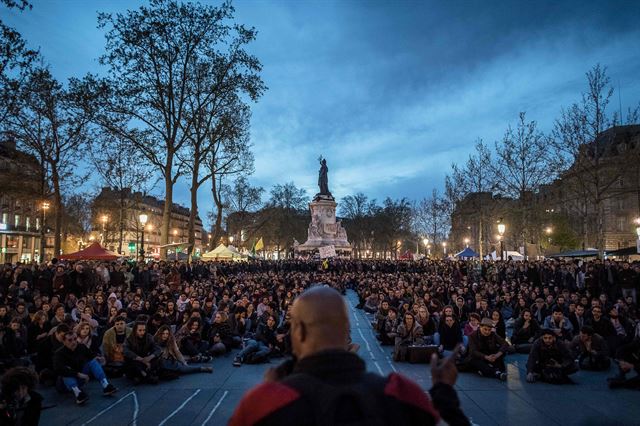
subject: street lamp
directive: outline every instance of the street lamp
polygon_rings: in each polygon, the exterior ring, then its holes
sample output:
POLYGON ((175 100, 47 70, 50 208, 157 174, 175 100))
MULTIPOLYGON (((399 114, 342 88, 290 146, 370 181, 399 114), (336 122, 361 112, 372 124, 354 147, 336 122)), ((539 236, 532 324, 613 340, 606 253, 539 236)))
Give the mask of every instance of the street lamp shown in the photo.
POLYGON ((40 262, 43 262, 44 260, 46 244, 46 230, 45 226, 46 218, 46 212, 50 207, 50 203, 45 201, 42 205, 43 218, 40 231, 41 235, 40 246, 40 262))
POLYGON ((498 223, 498 230, 500 237, 501 258, 501 260, 504 260, 504 241, 503 237, 506 229, 506 225, 502 222, 502 218, 501 218, 498 223))
POLYGON ((105 240, 106 224, 108 220, 108 216, 106 215, 102 215, 101 217, 102 227, 102 231, 101 244, 104 245, 105 245, 105 240))
POLYGON ((545 228, 545 232, 547 236, 548 242, 550 245, 551 243, 551 235, 553 231, 553 228, 550 226, 549 226, 545 228))
POLYGON ((446 257, 447 251, 446 252, 447 242, 445 241, 442 242, 443 250, 443 257, 446 257))
POLYGON ((143 213, 139 215, 139 220, 142 226, 142 235, 141 242, 140 255, 143 259, 144 261, 144 253, 145 255, 144 248, 144 232, 146 224, 148 219, 148 215, 143 213))
POLYGON ((465 238, 464 241, 465 244, 468 249, 470 241, 470 239, 469 238, 465 238))
POLYGON ((229 243, 232 244, 234 240, 234 237, 233 236, 229 236, 229 243))

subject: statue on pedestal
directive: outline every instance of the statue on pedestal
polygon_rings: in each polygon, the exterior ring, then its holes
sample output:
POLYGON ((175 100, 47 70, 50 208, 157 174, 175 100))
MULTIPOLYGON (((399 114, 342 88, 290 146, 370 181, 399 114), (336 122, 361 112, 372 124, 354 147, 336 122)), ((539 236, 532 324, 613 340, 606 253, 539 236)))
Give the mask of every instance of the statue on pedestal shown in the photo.
POLYGON ((327 196, 333 198, 331 193, 328 187, 328 168, 326 163, 326 159, 323 159, 321 155, 319 158, 320 163, 320 167, 318 180, 318 184, 320 191, 317 195, 322 195, 327 196))

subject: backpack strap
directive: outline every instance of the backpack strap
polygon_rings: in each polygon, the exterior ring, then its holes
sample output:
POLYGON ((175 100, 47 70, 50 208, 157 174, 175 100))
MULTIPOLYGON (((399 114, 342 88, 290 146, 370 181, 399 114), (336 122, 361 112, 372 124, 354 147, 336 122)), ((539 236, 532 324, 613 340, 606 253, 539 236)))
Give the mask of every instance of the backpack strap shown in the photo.
POLYGON ((328 383, 312 375, 303 373, 296 373, 284 379, 283 384, 292 387, 300 393, 302 398, 308 401, 313 410, 310 414, 314 419, 314 424, 318 426, 328 426, 332 425, 353 426, 361 425, 380 426, 384 425, 383 414, 384 380, 370 373, 365 373, 366 378, 355 383, 343 384, 334 384, 328 383))

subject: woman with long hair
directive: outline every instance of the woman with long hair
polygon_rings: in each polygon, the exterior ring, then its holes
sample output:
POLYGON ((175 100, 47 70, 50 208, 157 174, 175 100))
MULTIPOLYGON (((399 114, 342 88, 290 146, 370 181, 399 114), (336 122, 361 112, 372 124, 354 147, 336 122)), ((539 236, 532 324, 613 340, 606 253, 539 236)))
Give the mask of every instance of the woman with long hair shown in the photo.
POLYGON ((100 351, 100 344, 99 339, 95 336, 93 336, 93 328, 91 324, 82 320, 81 322, 74 327, 74 331, 77 336, 78 344, 83 344, 90 350, 93 355, 99 355, 100 351))
POLYGON ((154 336, 154 341, 162 350, 160 357, 160 370, 165 370, 169 372, 181 374, 188 374, 202 372, 212 373, 213 369, 209 366, 193 366, 189 365, 180 351, 174 335, 171 331, 171 327, 167 325, 161 325, 154 336))
POLYGON ((395 339, 395 348, 393 358, 396 361, 404 361, 406 358, 407 347, 414 344, 422 344, 424 341, 423 329, 416 319, 412 312, 406 312, 403 316, 403 322, 397 327, 397 335, 395 339))

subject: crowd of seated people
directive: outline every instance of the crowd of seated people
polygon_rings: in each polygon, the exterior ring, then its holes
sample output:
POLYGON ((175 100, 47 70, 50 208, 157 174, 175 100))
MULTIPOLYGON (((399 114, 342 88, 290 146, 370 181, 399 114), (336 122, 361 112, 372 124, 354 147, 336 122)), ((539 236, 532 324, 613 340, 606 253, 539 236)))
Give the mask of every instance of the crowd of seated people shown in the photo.
POLYGON ((362 309, 373 315, 373 326, 382 345, 394 345, 394 360, 403 360, 403 348, 409 345, 435 345, 443 357, 459 347, 458 369, 479 373, 483 376, 507 380, 504 358, 513 353, 528 354, 527 381, 540 380, 555 383, 569 383, 571 375, 579 370, 607 371, 613 360, 619 372, 609 380, 610 387, 638 387, 637 376, 628 377, 632 370, 639 372, 637 354, 640 338, 636 293, 631 288, 640 289, 640 264, 595 260, 582 265, 572 262, 549 260, 533 262, 499 262, 467 263, 462 262, 428 263, 417 274, 409 269, 406 274, 398 273, 388 277, 370 272, 359 276, 357 288, 362 309), (420 326, 419 333, 407 334, 402 320, 412 316, 420 326))
POLYGON ((640 277, 640 264, 595 260, 583 264, 553 260, 526 262, 425 260, 417 262, 337 259, 327 262, 295 260, 240 263, 208 262, 59 262, 55 260, 45 264, 0 265, 0 370, 26 367, 36 372, 42 385, 55 385, 60 392, 72 392, 79 404, 88 401, 82 385, 92 378, 101 383, 106 395, 116 392, 111 379, 123 376, 134 384, 153 384, 188 373, 211 372, 210 359, 234 353, 228 360, 236 366, 289 354, 289 307, 302 290, 319 282, 344 292, 350 288, 358 293, 361 308, 371 313, 380 342, 393 347, 394 359, 403 360, 409 345, 432 345, 443 355, 458 349, 459 368, 503 380, 507 379, 504 360, 513 352, 529 354, 528 379, 562 382, 577 368, 585 370, 606 370, 612 363, 617 370, 610 382, 611 387, 639 387, 640 333, 636 300, 640 277))

